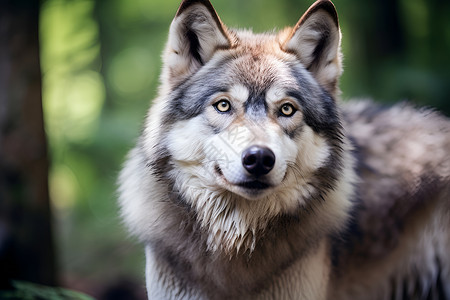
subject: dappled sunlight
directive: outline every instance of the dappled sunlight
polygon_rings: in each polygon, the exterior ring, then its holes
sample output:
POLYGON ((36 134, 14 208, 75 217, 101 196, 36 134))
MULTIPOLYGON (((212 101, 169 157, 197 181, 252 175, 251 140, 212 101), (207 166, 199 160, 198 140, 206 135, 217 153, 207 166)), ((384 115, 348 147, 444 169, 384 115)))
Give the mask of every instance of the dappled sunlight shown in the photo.
POLYGON ((45 113, 47 117, 47 131, 51 140, 60 143, 68 142, 79 143, 89 143, 94 138, 105 96, 103 81, 99 73, 88 70, 74 75, 69 75, 66 77, 53 77, 49 76, 44 78, 45 83, 44 85, 45 113))
POLYGON ((64 165, 56 165, 52 170, 49 176, 50 194, 52 201, 53 206, 59 211, 65 211, 73 208, 78 197, 79 185, 75 175, 71 169, 64 165))
POLYGON ((124 96, 123 101, 127 101, 126 95, 138 93, 146 90, 156 75, 155 70, 156 68, 152 60, 152 53, 147 49, 134 47, 132 48, 127 48, 114 57, 111 63, 110 72, 108 73, 110 82, 112 87, 117 94, 124 96))

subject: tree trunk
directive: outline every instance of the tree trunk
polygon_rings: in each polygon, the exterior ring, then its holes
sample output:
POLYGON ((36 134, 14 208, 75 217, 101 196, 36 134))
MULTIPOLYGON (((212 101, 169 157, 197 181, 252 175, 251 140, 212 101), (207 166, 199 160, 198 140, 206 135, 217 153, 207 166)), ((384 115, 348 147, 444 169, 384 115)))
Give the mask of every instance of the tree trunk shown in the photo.
POLYGON ((41 75, 39 57, 39 12, 40 4, 38 0, 2 0, 0 4, 0 289, 8 288, 12 279, 22 280, 51 285, 55 284, 55 260, 51 228, 51 219, 48 190, 48 170, 47 147, 44 130, 41 91, 41 75))

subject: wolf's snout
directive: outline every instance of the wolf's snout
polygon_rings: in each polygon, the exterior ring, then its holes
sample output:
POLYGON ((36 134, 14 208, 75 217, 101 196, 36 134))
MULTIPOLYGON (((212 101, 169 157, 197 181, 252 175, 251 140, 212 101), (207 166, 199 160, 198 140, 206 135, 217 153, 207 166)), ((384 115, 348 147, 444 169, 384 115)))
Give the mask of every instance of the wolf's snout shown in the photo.
POLYGON ((272 150, 266 147, 256 146, 251 146, 243 152, 242 157, 242 163, 245 169, 251 174, 258 177, 269 173, 273 168, 275 164, 275 155, 272 150))

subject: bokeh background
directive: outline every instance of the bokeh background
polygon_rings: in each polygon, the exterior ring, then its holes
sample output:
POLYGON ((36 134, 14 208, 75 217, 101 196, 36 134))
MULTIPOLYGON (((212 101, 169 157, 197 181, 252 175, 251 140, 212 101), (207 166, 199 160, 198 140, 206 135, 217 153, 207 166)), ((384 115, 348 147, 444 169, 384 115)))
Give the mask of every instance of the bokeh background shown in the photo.
MULTIPOLYGON (((126 154, 136 140, 147 109, 156 93, 161 64, 160 59, 170 24, 181 0, 44 0, 39 3, 39 33, 43 112, 50 161, 49 184, 57 284, 84 292, 101 299, 138 299, 144 297, 144 259, 142 247, 127 235, 118 218, 115 189, 116 178, 126 154)), ((450 0, 379 0, 375 1, 335 0, 342 32, 345 71, 341 81, 342 96, 344 100, 356 98, 371 98, 383 103, 391 103, 406 100, 418 105, 433 106, 449 116, 450 109, 450 0)), ((212 0, 213 4, 224 23, 230 27, 251 28, 257 32, 294 25, 313 1, 297 0, 212 0)))

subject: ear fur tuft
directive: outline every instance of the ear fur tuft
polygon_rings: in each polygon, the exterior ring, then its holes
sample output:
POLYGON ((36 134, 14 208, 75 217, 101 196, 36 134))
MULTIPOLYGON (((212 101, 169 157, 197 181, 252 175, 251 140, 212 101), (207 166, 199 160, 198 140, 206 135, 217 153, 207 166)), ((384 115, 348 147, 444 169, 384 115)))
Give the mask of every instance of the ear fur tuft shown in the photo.
POLYGON ((336 10, 332 2, 328 0, 319 0, 314 3, 300 19, 282 46, 282 50, 295 54, 304 65, 313 75, 322 86, 335 96, 338 92, 338 80, 342 72, 342 57, 340 47, 341 36, 339 26, 338 18, 336 10))
POLYGON ((231 42, 226 28, 221 21, 210 2, 207 0, 184 0, 181 4, 173 21, 170 28, 169 37, 163 59, 164 61, 164 69, 162 78, 163 84, 175 85, 194 73, 211 59, 217 49, 222 49, 231 47, 231 42))

